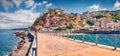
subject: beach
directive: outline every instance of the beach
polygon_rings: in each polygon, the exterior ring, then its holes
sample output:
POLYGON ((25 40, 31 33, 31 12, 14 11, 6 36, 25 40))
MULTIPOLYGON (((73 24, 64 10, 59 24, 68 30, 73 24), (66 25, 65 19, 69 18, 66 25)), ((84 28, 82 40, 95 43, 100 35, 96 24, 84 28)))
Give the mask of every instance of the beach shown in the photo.
POLYGON ((58 36, 52 36, 45 34, 38 33, 37 35, 38 35, 37 39, 38 37, 38 44, 37 55, 40 56, 120 56, 120 52, 118 51, 113 51, 112 49, 102 48, 94 45, 90 45, 83 43, 75 41, 65 38, 58 36))

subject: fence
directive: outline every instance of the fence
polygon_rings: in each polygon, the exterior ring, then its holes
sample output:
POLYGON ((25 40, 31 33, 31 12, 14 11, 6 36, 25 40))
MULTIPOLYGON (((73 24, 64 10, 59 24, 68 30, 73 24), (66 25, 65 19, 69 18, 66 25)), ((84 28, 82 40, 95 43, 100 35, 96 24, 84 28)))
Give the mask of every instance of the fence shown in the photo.
POLYGON ((81 32, 71 31, 40 31, 40 33, 44 33, 49 35, 58 36, 70 36, 70 35, 74 37, 72 39, 76 40, 75 36, 77 35, 81 35, 82 36, 82 40, 81 40, 84 44, 85 40, 85 34, 95 34, 95 38, 94 42, 95 40, 95 45, 98 45, 98 39, 99 37, 100 39, 99 34, 112 34, 113 36, 113 38, 114 42, 113 40, 114 44, 114 49, 112 50, 116 50, 117 48, 117 37, 118 39, 117 35, 120 34, 120 32, 116 31, 112 32, 103 31, 99 32, 101 31, 97 32, 87 32, 89 31, 85 32, 81 32))
POLYGON ((37 32, 35 32, 35 34, 32 46, 32 56, 37 56, 37 49, 38 45, 37 38, 37 32))

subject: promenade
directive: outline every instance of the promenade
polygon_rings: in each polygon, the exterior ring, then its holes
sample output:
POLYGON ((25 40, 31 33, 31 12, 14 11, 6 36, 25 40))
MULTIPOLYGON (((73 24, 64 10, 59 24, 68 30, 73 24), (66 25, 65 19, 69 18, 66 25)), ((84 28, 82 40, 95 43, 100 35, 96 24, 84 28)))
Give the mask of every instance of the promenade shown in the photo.
POLYGON ((113 51, 109 49, 103 48, 97 47, 99 46, 94 46, 83 43, 78 42, 74 41, 61 37, 56 36, 52 36, 45 34, 38 33, 37 36, 38 40, 38 44, 37 55, 40 56, 120 56, 120 52, 118 51, 113 51))

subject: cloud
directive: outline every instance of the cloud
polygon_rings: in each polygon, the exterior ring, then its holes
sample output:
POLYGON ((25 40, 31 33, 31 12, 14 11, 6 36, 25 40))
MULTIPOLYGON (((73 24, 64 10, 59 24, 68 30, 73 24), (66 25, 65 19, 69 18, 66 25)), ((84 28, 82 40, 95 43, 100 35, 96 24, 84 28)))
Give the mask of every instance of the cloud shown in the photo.
POLYGON ((114 5, 113 9, 115 10, 119 10, 120 8, 120 2, 117 0, 115 4, 114 5))
POLYGON ((43 4, 47 4, 49 2, 47 1, 43 1, 42 5, 43 4))
POLYGON ((41 6, 43 4, 40 2, 36 5, 41 6))
POLYGON ((38 4, 36 3, 34 3, 34 4, 31 8, 32 11, 36 8, 38 4))
POLYGON ((47 8, 52 6, 53 4, 52 3, 48 3, 48 1, 42 1, 44 2, 35 3, 31 6, 31 10, 33 10, 38 6, 45 6, 47 8))
POLYGON ((6 13, 0 12, 0 19, 1 17, 0 24, 0 28, 22 28, 31 26, 36 18, 40 15, 40 13, 36 13, 31 11, 32 10, 21 10, 23 9, 16 11, 15 13, 11 13, 7 12, 6 13))
POLYGON ((37 6, 44 6, 48 8, 49 7, 53 5, 54 4, 47 2, 49 1, 45 1, 37 3, 37 6))
POLYGON ((26 2, 25 0, 26 8, 27 8, 31 7, 31 5, 32 7, 35 2, 32 0, 27 0, 26 2))
POLYGON ((38 6, 44 6, 48 8, 49 7, 53 5, 54 4, 47 2, 49 1, 36 2, 33 0, 0 0, 0 4, 3 6, 6 11, 9 11, 9 8, 13 8, 14 4, 18 9, 19 7, 21 4, 22 3, 26 5, 23 7, 28 8, 29 8, 33 10, 38 6))
POLYGON ((48 3, 50 4, 46 4, 46 6, 47 8, 53 5, 52 3, 48 3))
POLYGON ((0 12, 0 28, 21 28, 28 27, 32 25, 34 21, 40 14, 39 12, 37 13, 38 12, 33 12, 34 10, 35 9, 39 6, 45 6, 45 8, 48 7, 52 6, 54 4, 47 2, 49 1, 44 1, 37 3, 38 2, 34 2, 34 0, 0 0, 0 4, 4 7, 4 9, 8 11, 8 12, 0 12), (13 8, 13 6, 17 6, 15 7, 20 8, 11 13, 9 11, 9 8, 13 8), (24 6, 26 9, 21 8, 20 5, 21 5, 24 4, 26 5, 24 6), (27 9, 28 8, 30 9, 27 9))
POLYGON ((2 4, 2 5, 7 12, 9 9, 9 8, 13 7, 12 1, 11 3, 9 0, 0 0, 0 4, 2 4))
POLYGON ((48 1, 45 1, 37 3, 38 6, 44 6, 45 4, 45 7, 48 3, 49 5, 48 1))
POLYGON ((100 7, 100 5, 95 4, 93 5, 89 7, 88 6, 88 10, 96 11, 103 10, 108 10, 106 8, 100 7))
POLYGON ((20 5, 22 1, 23 0, 12 0, 12 2, 16 5, 17 9, 20 5))

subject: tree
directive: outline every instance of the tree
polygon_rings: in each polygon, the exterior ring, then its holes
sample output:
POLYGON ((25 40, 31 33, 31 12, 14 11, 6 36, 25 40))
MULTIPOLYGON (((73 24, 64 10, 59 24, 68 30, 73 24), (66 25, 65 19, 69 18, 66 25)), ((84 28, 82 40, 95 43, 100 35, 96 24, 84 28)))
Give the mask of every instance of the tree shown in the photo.
POLYGON ((82 28, 84 26, 83 21, 79 21, 79 24, 82 28))
POLYGON ((117 16, 114 16, 112 20, 115 22, 117 22, 117 20, 120 20, 120 16, 116 15, 117 16))
POLYGON ((90 26, 94 25, 94 21, 89 20, 88 22, 87 20, 87 24, 92 25, 90 26))
POLYGON ((70 26, 66 26, 66 29, 71 29, 74 28, 70 26))
POLYGON ((57 30, 62 30, 62 28, 58 27, 60 28, 54 29, 57 30))
POLYGON ((37 25, 41 19, 39 16, 35 21, 33 25, 37 25))
POLYGON ((99 19, 107 16, 100 14, 99 14, 95 16, 94 17, 94 18, 99 19))

